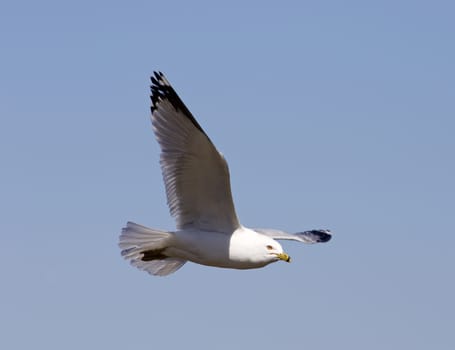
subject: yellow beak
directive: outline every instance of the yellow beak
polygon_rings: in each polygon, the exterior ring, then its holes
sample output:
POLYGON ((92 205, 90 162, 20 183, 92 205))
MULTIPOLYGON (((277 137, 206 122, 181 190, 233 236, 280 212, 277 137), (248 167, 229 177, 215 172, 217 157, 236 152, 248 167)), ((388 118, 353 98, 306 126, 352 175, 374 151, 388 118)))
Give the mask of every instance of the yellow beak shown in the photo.
POLYGON ((276 254, 277 257, 281 260, 285 261, 289 263, 291 260, 290 256, 288 254, 284 253, 279 253, 281 254, 276 254))

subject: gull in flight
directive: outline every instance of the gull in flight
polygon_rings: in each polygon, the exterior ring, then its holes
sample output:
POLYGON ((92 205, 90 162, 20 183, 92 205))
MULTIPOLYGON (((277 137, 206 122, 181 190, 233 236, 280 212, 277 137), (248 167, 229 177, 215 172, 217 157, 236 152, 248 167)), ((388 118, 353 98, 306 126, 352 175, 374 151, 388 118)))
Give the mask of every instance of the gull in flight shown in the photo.
POLYGON ((236 214, 231 192, 228 166, 226 161, 161 72, 154 72, 151 82, 151 118, 154 132, 161 149, 160 162, 170 212, 176 222, 176 231, 167 231, 150 228, 130 222, 122 230, 119 243, 122 256, 134 266, 153 275, 163 276, 173 273, 188 261, 204 265, 224 268, 245 269, 260 268, 277 261, 290 262, 290 258, 276 240, 293 240, 306 243, 328 242, 332 236, 329 230, 313 230, 291 234, 276 229, 250 229, 241 225, 236 214))

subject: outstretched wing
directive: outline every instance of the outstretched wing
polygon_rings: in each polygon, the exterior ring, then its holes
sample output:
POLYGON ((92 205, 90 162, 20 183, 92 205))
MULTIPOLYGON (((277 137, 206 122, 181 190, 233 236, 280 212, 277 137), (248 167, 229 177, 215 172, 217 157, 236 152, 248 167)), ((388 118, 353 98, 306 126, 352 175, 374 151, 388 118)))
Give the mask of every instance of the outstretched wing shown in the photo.
POLYGON ((277 240, 293 240, 311 244, 316 243, 322 243, 327 242, 331 239, 332 235, 330 230, 313 230, 291 234, 283 231, 272 229, 253 229, 257 232, 277 240))
POLYGON ((240 226, 236 215, 231 193, 229 172, 227 163, 222 155, 217 150, 209 138, 167 80, 161 72, 155 72, 151 80, 152 122, 157 140, 161 148, 160 162, 167 195, 167 201, 171 215, 175 218, 177 229, 197 229, 230 233, 240 226))

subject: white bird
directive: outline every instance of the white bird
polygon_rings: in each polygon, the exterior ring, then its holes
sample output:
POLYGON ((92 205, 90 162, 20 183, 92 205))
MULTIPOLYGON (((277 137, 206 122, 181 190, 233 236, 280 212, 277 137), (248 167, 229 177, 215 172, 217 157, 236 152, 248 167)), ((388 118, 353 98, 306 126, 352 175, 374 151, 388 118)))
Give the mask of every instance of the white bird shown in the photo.
POLYGON ((160 161, 170 213, 176 221, 176 231, 165 231, 151 228, 128 222, 120 236, 119 246, 122 250, 121 255, 138 268, 154 275, 164 276, 173 273, 188 261, 204 265, 227 268, 244 269, 260 268, 270 263, 282 260, 290 263, 290 258, 276 240, 294 240, 306 243, 327 242, 331 237, 330 230, 314 230, 290 234, 279 230, 265 229, 249 229, 240 224, 235 211, 231 192, 228 166, 226 161, 161 72, 154 72, 151 89, 151 118, 154 131, 161 150, 160 161))

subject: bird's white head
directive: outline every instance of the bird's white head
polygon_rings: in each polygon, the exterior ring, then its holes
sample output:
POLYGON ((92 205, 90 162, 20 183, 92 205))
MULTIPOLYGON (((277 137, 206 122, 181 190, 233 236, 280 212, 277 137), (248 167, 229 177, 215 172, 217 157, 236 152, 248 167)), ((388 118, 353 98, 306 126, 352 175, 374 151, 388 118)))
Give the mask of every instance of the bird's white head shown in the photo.
POLYGON ((256 232, 245 228, 242 229, 235 232, 232 236, 231 240, 230 259, 240 262, 245 265, 244 268, 260 267, 281 260, 290 262, 290 257, 283 250, 282 246, 275 240, 262 234, 256 232))
POLYGON ((284 253, 282 246, 276 241, 267 237, 267 241, 263 243, 265 243, 265 251, 264 253, 265 257, 271 260, 271 262, 275 262, 281 260, 288 262, 292 261, 291 260, 290 256, 288 254, 284 253))

